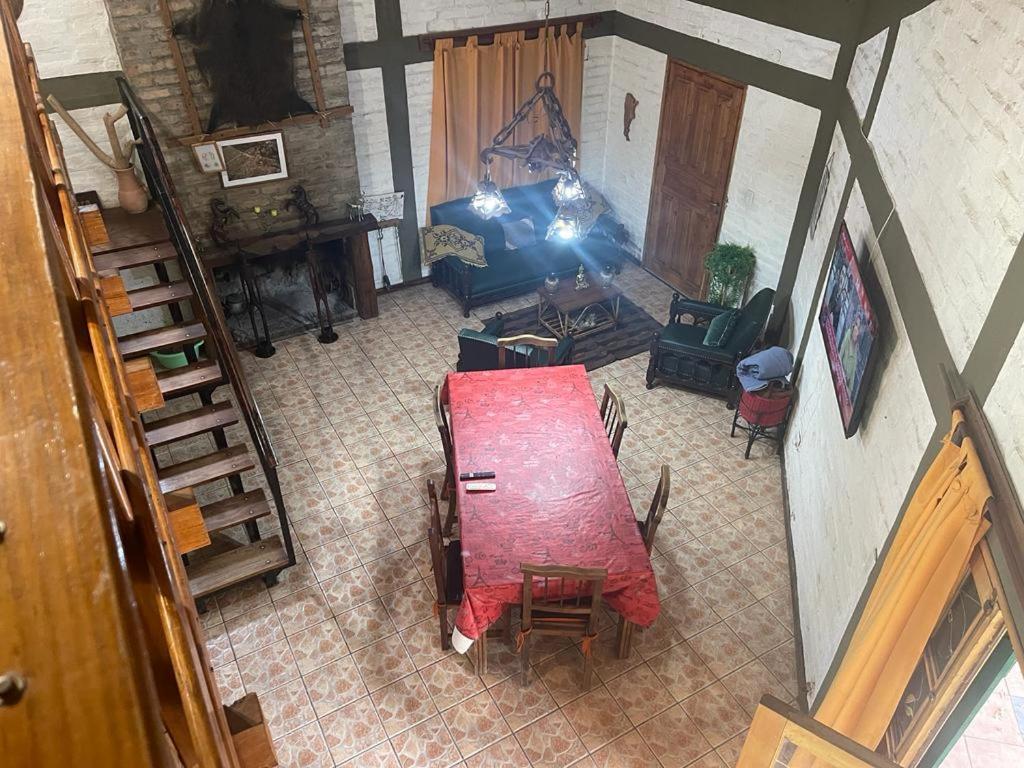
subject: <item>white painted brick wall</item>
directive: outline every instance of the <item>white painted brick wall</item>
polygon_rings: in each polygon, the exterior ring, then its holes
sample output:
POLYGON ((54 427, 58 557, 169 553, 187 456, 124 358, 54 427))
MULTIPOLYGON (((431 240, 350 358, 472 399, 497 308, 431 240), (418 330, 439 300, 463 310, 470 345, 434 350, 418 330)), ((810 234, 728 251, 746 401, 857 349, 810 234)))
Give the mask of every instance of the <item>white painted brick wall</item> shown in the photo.
POLYGON ((1008 472, 1016 487, 1019 496, 1024 494, 1024 432, 1021 428, 1024 423, 1024 400, 1022 396, 1021 373, 1024 369, 1024 329, 1019 334, 1005 361, 1001 372, 985 404, 985 410, 998 443, 1008 472))
MULTIPOLYGON (((416 201, 416 219, 418 227, 425 226, 427 217, 427 192, 429 172, 433 89, 433 62, 426 62, 407 66, 405 70, 409 117, 410 138, 416 201)), ((429 274, 429 267, 422 267, 423 276, 429 274)))
POLYGON ((121 65, 116 49, 104 0, 27 0, 17 24, 23 40, 31 44, 41 77, 46 78, 120 69, 121 65))
POLYGON ((869 252, 880 278, 884 300, 892 315, 895 328, 888 356, 876 372, 878 386, 860 430, 848 440, 844 437, 820 330, 813 328, 798 386, 800 394, 785 446, 794 551, 807 680, 818 685, 827 671, 880 549, 895 519, 935 423, 888 277, 859 188, 855 186, 846 217, 858 253, 869 252))
POLYGON ((728 203, 723 218, 720 241, 753 246, 757 256, 756 269, 750 293, 765 287, 775 288, 781 271, 819 118, 819 110, 751 86, 747 91, 728 193, 728 203))
POLYGON ((610 104, 609 97, 613 57, 614 39, 609 36, 585 41, 585 52, 581 120, 578 155, 580 171, 586 181, 599 189, 603 189, 606 142, 608 130, 610 104))
POLYGON ((373 41, 378 37, 374 0, 339 0, 342 37, 345 43, 373 41))
POLYGON ((817 281, 828 250, 829 237, 838 213, 843 191, 850 171, 851 159, 841 128, 837 125, 835 129, 829 152, 830 161, 829 166, 830 172, 828 184, 814 231, 809 231, 803 249, 791 297, 791 315, 789 321, 790 335, 794 349, 802 337, 817 281))
MULTIPOLYGON (((353 123, 361 192, 366 195, 384 194, 394 191, 388 127, 386 119, 382 73, 380 69, 353 70, 348 73, 349 96, 354 110, 353 123)), ((382 258, 392 285, 402 281, 401 256, 395 231, 385 230, 381 241, 371 234, 370 247, 374 264, 375 281, 378 287, 382 286, 382 258)))
POLYGON ((965 363, 1024 228, 1024 79, 1020 75, 1020 50, 1024 35, 1024 4, 1019 0, 990 0, 984 3, 940 0, 903 21, 871 136, 886 181, 892 192, 927 289, 958 367, 965 363))
MULTIPOLYGON (((408 35, 507 24, 543 18, 544 3, 539 0, 514 0, 498 3, 475 2, 471 0, 402 0, 403 34, 408 35)), ((551 0, 551 18, 584 14, 600 10, 610 10, 613 6, 612 0, 551 0)))
POLYGON ((858 46, 852 65, 848 80, 847 87, 859 116, 864 119, 880 66, 889 30, 883 30, 867 41, 858 46))
POLYGON ((753 56, 826 78, 831 78, 840 45, 836 43, 686 0, 618 0, 618 10, 638 18, 723 46, 736 49, 753 56))
POLYGON ((638 256, 642 253, 645 236, 667 57, 663 54, 615 36, 613 44, 613 58, 608 96, 609 111, 607 116, 603 191, 610 205, 629 233, 631 250, 638 256), (632 123, 629 142, 624 138, 622 128, 622 108, 626 92, 632 92, 638 100, 635 119, 632 123))

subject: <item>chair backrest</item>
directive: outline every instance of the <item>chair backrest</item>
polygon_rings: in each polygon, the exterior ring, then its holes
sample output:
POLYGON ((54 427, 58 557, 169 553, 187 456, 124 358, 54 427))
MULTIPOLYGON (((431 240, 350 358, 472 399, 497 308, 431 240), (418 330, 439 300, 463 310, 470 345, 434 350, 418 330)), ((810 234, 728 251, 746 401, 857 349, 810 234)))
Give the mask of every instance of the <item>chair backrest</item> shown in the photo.
POLYGON ((775 292, 769 288, 764 288, 754 295, 743 308, 739 319, 727 344, 727 348, 741 354, 746 354, 758 339, 763 331, 772 308, 775 292))
POLYGON ((554 565, 538 565, 522 563, 520 568, 524 576, 523 587, 521 633, 528 634, 532 631, 549 635, 593 637, 596 633, 599 609, 601 604, 603 585, 607 577, 606 569, 582 568, 554 565))
POLYGON ((600 410, 606 433, 609 438, 613 453, 617 459, 624 432, 627 426, 627 417, 624 402, 620 396, 606 384, 604 390, 600 410))
POLYGON ((442 399, 442 395, 444 382, 444 378, 434 386, 433 408, 436 426, 439 432, 446 463, 448 467, 452 466, 453 455, 452 440, 450 428, 447 415, 442 399))
POLYGON ((644 542, 649 554, 652 550, 656 532, 666 509, 670 492, 670 469, 668 465, 662 465, 660 476, 644 525, 644 542))
POLYGON ((555 351, 558 345, 558 340, 553 338, 547 338, 529 334, 521 334, 516 336, 499 338, 496 343, 498 348, 498 368, 527 368, 537 366, 550 366, 555 364, 555 351), (543 350, 543 354, 534 354, 534 350, 543 350))
POLYGON ((435 484, 432 480, 427 480, 430 522, 428 529, 428 539, 435 582, 437 601, 444 604, 446 579, 444 550, 438 501, 435 484))

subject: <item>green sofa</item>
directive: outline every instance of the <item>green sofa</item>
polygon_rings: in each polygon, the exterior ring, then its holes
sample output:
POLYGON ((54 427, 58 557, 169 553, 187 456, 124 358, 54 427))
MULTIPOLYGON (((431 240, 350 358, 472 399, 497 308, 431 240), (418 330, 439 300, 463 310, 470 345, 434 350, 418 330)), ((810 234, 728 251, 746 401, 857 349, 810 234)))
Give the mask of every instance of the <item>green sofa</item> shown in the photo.
POLYGON ((588 271, 596 273, 609 264, 618 271, 626 254, 615 241, 620 227, 609 213, 600 217, 586 238, 571 242, 545 241, 546 232, 557 211, 552 195, 555 180, 502 190, 511 213, 485 221, 470 210, 468 197, 442 203, 431 207, 431 223, 452 225, 483 238, 486 267, 470 266, 452 255, 433 263, 431 273, 434 284, 447 289, 462 305, 464 316, 474 307, 534 290, 549 273, 571 276, 582 263, 588 271), (502 223, 518 221, 526 218, 532 222, 536 239, 533 244, 517 249, 507 249, 502 223))
POLYGON ((737 391, 736 366, 740 360, 748 356, 762 335, 773 305, 775 291, 766 287, 753 296, 740 311, 740 316, 724 346, 710 347, 703 344, 709 322, 729 308, 682 298, 679 293, 673 294, 668 324, 653 337, 646 379, 648 389, 654 387, 657 380, 662 379, 691 388, 724 396, 732 400, 737 391), (689 316, 691 322, 683 322, 683 318, 689 316))
MULTIPOLYGON (((463 328, 458 334, 459 354, 456 368, 458 372, 495 370, 498 366, 498 355, 497 340, 504 335, 504 317, 500 311, 491 320, 487 321, 481 332, 463 328)), ((554 351, 554 365, 562 365, 571 364, 575 345, 574 340, 570 335, 560 340, 554 351)), ((520 357, 529 357, 532 364, 541 364, 543 351, 516 347, 514 353, 515 367, 525 367, 520 357)))

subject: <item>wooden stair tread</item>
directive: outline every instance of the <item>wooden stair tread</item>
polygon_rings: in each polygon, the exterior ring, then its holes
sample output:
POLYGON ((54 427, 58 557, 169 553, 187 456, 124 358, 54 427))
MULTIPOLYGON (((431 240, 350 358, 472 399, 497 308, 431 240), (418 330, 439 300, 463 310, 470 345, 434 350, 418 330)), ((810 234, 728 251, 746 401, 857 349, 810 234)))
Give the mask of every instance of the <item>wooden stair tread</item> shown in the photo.
POLYGON ((157 374, 160 390, 166 400, 220 384, 225 380, 219 365, 215 360, 204 359, 185 367, 164 371, 157 374))
POLYGON ((194 598, 200 598, 241 582, 288 566, 288 556, 279 536, 275 535, 212 557, 188 568, 189 583, 194 598))
POLYGON ((188 299, 193 295, 190 285, 184 281, 165 283, 129 291, 127 295, 130 302, 132 311, 137 311, 169 304, 188 299))
POLYGON ((145 432, 148 446, 154 447, 217 429, 229 426, 238 422, 238 416, 232 404, 225 401, 147 423, 145 432))
POLYGON ((251 470, 255 465, 245 445, 234 445, 212 453, 162 468, 158 472, 161 491, 166 494, 187 487, 193 487, 251 470))
POLYGON ((230 497, 201 507, 207 531, 214 532, 267 516, 271 513, 271 508, 262 489, 256 489, 242 494, 230 497))
POLYGON ((160 243, 93 255, 94 267, 97 272, 107 272, 162 262, 177 258, 178 253, 171 242, 160 243))
POLYGON ((119 350, 124 357, 139 356, 150 352, 199 340, 206 336, 205 326, 200 322, 187 322, 180 325, 174 325, 143 332, 128 335, 120 338, 118 342, 119 350))

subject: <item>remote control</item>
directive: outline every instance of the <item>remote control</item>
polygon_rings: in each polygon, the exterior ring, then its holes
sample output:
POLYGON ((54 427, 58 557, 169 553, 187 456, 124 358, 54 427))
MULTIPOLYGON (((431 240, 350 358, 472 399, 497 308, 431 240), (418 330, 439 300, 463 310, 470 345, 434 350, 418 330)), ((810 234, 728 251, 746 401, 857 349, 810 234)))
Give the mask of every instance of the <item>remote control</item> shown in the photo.
POLYGON ((495 478, 495 471, 477 471, 475 472, 466 472, 460 474, 460 481, 487 479, 495 478))
POLYGON ((487 482, 468 482, 465 487, 468 492, 491 492, 496 490, 496 484, 487 482))

